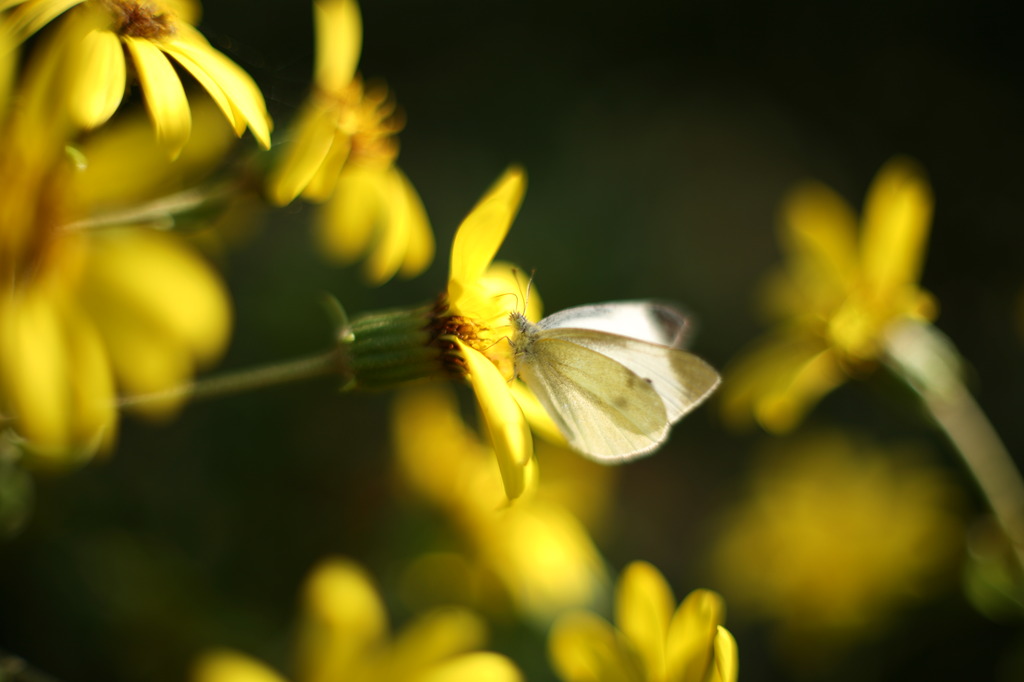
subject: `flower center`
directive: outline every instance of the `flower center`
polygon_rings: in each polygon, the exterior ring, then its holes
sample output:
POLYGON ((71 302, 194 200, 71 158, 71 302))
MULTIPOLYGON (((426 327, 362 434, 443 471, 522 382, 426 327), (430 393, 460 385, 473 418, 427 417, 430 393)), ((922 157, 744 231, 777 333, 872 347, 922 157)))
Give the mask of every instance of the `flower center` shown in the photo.
POLYGON ((129 0, 105 0, 105 4, 114 16, 114 32, 122 36, 152 40, 158 40, 174 35, 175 31, 174 16, 169 12, 150 2, 136 2, 129 0))
POLYGON ((396 109, 396 103, 384 85, 367 87, 356 77, 348 87, 339 92, 321 94, 330 108, 335 109, 338 132, 350 139, 350 160, 357 162, 368 162, 389 165, 398 155, 398 143, 394 136, 404 127, 404 118, 396 109))

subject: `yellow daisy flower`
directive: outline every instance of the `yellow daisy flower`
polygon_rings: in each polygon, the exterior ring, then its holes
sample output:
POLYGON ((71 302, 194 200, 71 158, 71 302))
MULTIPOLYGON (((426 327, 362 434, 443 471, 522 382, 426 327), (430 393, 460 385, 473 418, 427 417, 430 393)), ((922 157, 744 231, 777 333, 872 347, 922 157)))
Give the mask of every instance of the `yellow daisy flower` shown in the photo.
POLYGON ((618 582, 615 598, 616 627, 591 612, 570 612, 556 621, 549 638, 549 652, 556 674, 566 682, 734 682, 738 677, 738 656, 735 640, 723 626, 725 606, 719 594, 705 590, 692 591, 677 608, 671 589, 659 571, 649 563, 637 561, 627 566, 618 582))
POLYGON ((826 433, 774 446, 752 472, 747 497, 725 517, 711 560, 722 589, 743 612, 777 621, 785 644, 797 660, 807 660, 808 649, 821 651, 855 635, 877 632, 899 605, 924 598, 955 579, 955 560, 963 544, 963 527, 957 513, 959 492, 942 470, 919 463, 908 453, 891 452, 853 441, 839 433, 826 433))
POLYGON ((545 431, 557 431, 531 393, 517 381, 512 381, 514 374, 509 340, 513 332, 508 315, 527 305, 526 316, 532 320, 538 319, 540 311, 539 297, 532 288, 528 301, 523 301, 524 284, 509 264, 494 263, 494 258, 509 229, 521 203, 525 189, 525 175, 520 168, 510 168, 490 189, 460 225, 453 242, 448 286, 441 315, 445 333, 452 339, 459 352, 458 357, 474 391, 488 429, 509 499, 522 495, 525 484, 525 470, 533 455, 533 443, 527 415, 549 425, 545 431))
POLYGON ((859 236, 854 211, 834 191, 819 183, 807 183, 796 188, 783 204, 780 239, 787 259, 785 267, 765 288, 768 311, 779 323, 775 331, 736 361, 725 382, 722 408, 728 418, 740 424, 753 419, 769 431, 783 432, 793 428, 816 402, 851 376, 857 376, 873 368, 885 350, 887 335, 897 323, 907 320, 931 321, 938 311, 934 298, 918 286, 930 225, 933 202, 930 187, 917 166, 906 158, 895 158, 880 169, 867 194, 859 236))
MULTIPOLYGON (((135 147, 128 156, 91 155, 89 145, 82 146, 81 154, 91 165, 76 168, 33 110, 20 109, 5 128, 8 144, 0 158, 0 281, 4 282, 0 305, 0 413, 33 453, 53 463, 64 463, 111 446, 117 430, 117 394, 150 393, 186 382, 197 368, 212 363, 223 351, 229 334, 231 317, 228 294, 214 271, 194 251, 171 234, 129 227, 85 229, 94 210, 111 208, 106 162, 117 163, 119 173, 130 175, 148 163, 143 148, 135 147), (90 189, 99 181, 108 190, 100 196, 90 189)), ((178 399, 148 403, 140 412, 155 417, 167 416, 179 403, 178 399)))
POLYGON ((272 202, 285 206, 300 195, 313 202, 328 202, 317 218, 317 238, 322 251, 339 263, 349 264, 368 253, 365 274, 370 281, 379 285, 397 274, 407 278, 422 272, 433 260, 434 242, 426 212, 413 185, 394 163, 398 153, 396 134, 404 125, 385 86, 366 86, 356 72, 362 41, 362 23, 356 0, 321 0, 314 3, 317 53, 314 88, 293 127, 295 139, 284 147, 282 157, 268 177, 268 193, 272 202))
POLYGON ((413 492, 441 509, 465 540, 467 555, 439 552, 423 556, 406 572, 409 592, 460 597, 470 603, 508 604, 535 620, 545 623, 566 608, 592 606, 605 591, 607 577, 600 555, 573 508, 565 503, 579 498, 563 495, 558 477, 549 475, 555 462, 561 458, 573 466, 571 485, 585 486, 589 492, 583 512, 597 504, 609 504, 608 489, 614 470, 583 459, 565 449, 552 446, 544 452, 545 479, 514 505, 507 505, 493 451, 462 421, 453 393, 437 384, 401 393, 396 402, 393 415, 394 446, 400 475, 413 492))
POLYGON ((158 138, 173 158, 181 151, 191 132, 192 120, 185 90, 171 60, 183 67, 204 87, 240 136, 248 126, 261 146, 269 149, 271 123, 261 91, 249 75, 239 66, 211 46, 193 25, 198 17, 198 4, 185 0, 0 0, 0 11, 12 10, 4 21, 16 36, 25 39, 63 14, 59 32, 48 46, 59 54, 62 67, 64 102, 75 125, 88 130, 104 124, 116 111, 124 96, 129 73, 125 54, 130 57, 158 138))
MULTIPOLYGON (((512 662, 499 654, 477 651, 485 639, 485 624, 470 612, 456 608, 439 609, 417 618, 394 638, 389 636, 386 610, 369 577, 362 568, 350 560, 337 558, 324 561, 314 568, 305 585, 293 680, 297 682, 404 682, 414 680, 437 682, 464 682, 470 680, 487 680, 493 682, 519 682, 523 678, 512 662)), ((256 659, 228 649, 217 649, 202 656, 193 667, 192 682, 284 682, 286 678, 256 659)))

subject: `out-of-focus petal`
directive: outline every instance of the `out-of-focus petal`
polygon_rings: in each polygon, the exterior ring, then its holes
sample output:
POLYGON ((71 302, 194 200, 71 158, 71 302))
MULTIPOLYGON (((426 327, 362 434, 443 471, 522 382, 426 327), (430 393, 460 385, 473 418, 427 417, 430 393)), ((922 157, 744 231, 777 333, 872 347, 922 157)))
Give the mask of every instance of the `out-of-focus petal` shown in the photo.
POLYGON ((718 626, 714 642, 715 671, 711 682, 736 682, 738 678, 739 662, 738 647, 735 638, 724 626, 718 626))
POLYGON ((909 159, 898 157, 888 162, 878 173, 869 190, 864 209, 864 224, 861 245, 861 258, 865 280, 879 298, 900 294, 905 286, 918 282, 923 262, 931 224, 933 201, 932 192, 919 167, 909 159))
POLYGON ((453 243, 448 294, 453 310, 458 311, 461 296, 481 278, 494 258, 508 231, 521 203, 525 188, 525 175, 521 168, 513 167, 506 171, 477 204, 459 227, 453 243))
POLYGON ((392 181, 396 186, 394 194, 402 197, 401 210, 408 225, 408 237, 405 255, 399 273, 401 277, 409 278, 420 274, 431 264, 435 253, 435 242, 429 219, 419 194, 404 173, 396 167, 392 167, 392 181))
POLYGON ((350 264, 366 253, 374 245, 381 222, 388 208, 387 183, 380 169, 361 166, 349 166, 341 173, 334 193, 319 216, 316 234, 319 248, 328 257, 341 264, 350 264))
POLYGON ((355 663, 385 640, 387 633, 387 617, 382 603, 369 577, 361 567, 347 559, 337 558, 321 561, 307 580, 304 591, 304 609, 297 654, 297 680, 343 680, 349 678, 355 663))
POLYGON ((525 490, 525 475, 524 468, 531 459, 533 452, 532 438, 527 423, 518 405, 512 397, 505 379, 495 366, 482 354, 459 341, 458 345, 466 361, 471 383, 485 420, 495 450, 507 496, 510 500, 519 497, 525 490))
POLYGON ((695 590, 686 597, 675 612, 669 625, 667 642, 668 678, 676 682, 704 682, 713 656, 715 639, 720 625, 724 622, 725 605, 721 597, 716 593, 706 590, 695 590))
POLYGON ((818 400, 842 383, 846 376, 838 364, 832 351, 820 342, 784 332, 760 340, 727 370, 721 406, 724 417, 736 426, 743 427, 755 421, 770 432, 783 433, 792 429, 818 400))
POLYGON ((74 423, 73 442, 80 444, 95 444, 104 452, 111 448, 116 437, 118 417, 116 404, 117 396, 111 365, 104 346, 102 337, 92 320, 78 312, 68 311, 70 361, 75 376, 71 386, 72 412, 74 423))
MULTIPOLYGON (((272 202, 280 206, 288 204, 304 191, 324 164, 336 142, 336 125, 330 112, 320 107, 308 107, 303 112, 293 128, 296 132, 295 137, 283 147, 282 157, 272 170, 268 179, 268 193, 272 202)), ((306 194, 306 198, 313 200, 323 200, 326 196, 319 197, 306 194)), ((336 175, 330 189, 338 179, 336 175)))
POLYGON ((165 336, 194 354, 200 363, 210 363, 222 353, 230 333, 231 317, 229 298, 223 284, 209 265, 187 246, 167 235, 143 230, 109 230, 94 240, 94 257, 90 260, 85 292, 95 312, 99 313, 113 301, 120 301, 121 314, 151 320, 165 336))
POLYGON ((0 383, 8 402, 7 409, 18 418, 18 431, 32 443, 44 451, 59 451, 68 449, 71 418, 68 392, 71 374, 65 329, 51 301, 42 291, 8 294, 0 306, 0 383))
POLYGON ((83 0, 42 0, 35 2, 10 2, 5 4, 2 9, 6 10, 18 4, 22 5, 9 16, 10 32, 20 40, 26 39, 68 9, 85 1, 83 0))
POLYGON ((75 62, 72 66, 76 75, 69 76, 70 88, 68 100, 72 117, 76 123, 86 129, 92 129, 105 123, 117 109, 124 95, 126 80, 126 67, 123 47, 117 36, 108 30, 92 30, 84 36, 75 56, 75 62))
POLYGON ((337 92, 347 86, 354 76, 361 51, 362 37, 362 21, 358 5, 354 0, 317 0, 314 4, 314 22, 316 34, 316 54, 314 82, 319 89, 328 92, 337 92))
POLYGON ((840 296, 852 286, 857 276, 857 222, 855 214, 847 202, 827 186, 816 182, 804 182, 790 192, 782 205, 780 242, 788 252, 787 270, 807 295, 827 299, 826 303, 840 296))
POLYGON ((504 656, 489 652, 477 652, 461 656, 438 665, 420 674, 405 678, 412 682, 522 682, 523 677, 513 662, 504 656))
POLYGON ((664 679, 666 670, 666 639, 676 600, 669 586, 660 572, 651 564, 641 561, 634 561, 625 568, 620 578, 615 595, 615 619, 619 628, 636 648, 644 663, 648 679, 664 679))
POLYGON ((389 657, 392 661, 389 671, 391 679, 401 680, 413 678, 417 672, 427 669, 449 658, 477 648, 484 644, 487 634, 486 625, 481 619, 466 609, 451 607, 432 611, 407 624, 394 641, 389 657))
POLYGON ((217 649, 204 654, 194 663, 191 675, 191 682, 286 682, 286 680, 266 665, 246 655, 225 649, 217 649))
POLYGON ((548 642, 549 655, 554 669, 560 678, 567 682, 633 682, 640 680, 657 678, 645 678, 639 661, 620 655, 621 648, 619 639, 614 630, 606 621, 588 612, 574 611, 559 618, 552 628, 548 642))
POLYGON ((150 41, 128 37, 122 38, 131 53, 145 97, 146 104, 155 128, 157 137, 167 149, 172 159, 178 155, 188 139, 191 129, 191 115, 187 99, 179 77, 163 52, 150 41))

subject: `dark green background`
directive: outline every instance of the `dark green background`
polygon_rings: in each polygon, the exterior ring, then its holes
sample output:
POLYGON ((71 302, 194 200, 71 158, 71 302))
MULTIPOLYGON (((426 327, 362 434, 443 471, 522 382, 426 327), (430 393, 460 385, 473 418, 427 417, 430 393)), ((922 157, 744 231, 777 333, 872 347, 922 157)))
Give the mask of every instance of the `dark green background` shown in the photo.
MULTIPOLYGON (((400 163, 420 191, 435 227, 440 253, 431 271, 413 281, 367 290, 354 270, 330 269, 314 253, 305 222, 311 211, 295 208, 277 213, 224 263, 237 308, 236 335, 223 368, 273 361, 323 349, 332 333, 319 296, 330 291, 353 312, 428 300, 444 287, 448 245, 460 218, 510 162, 522 163, 531 177, 524 207, 500 255, 532 271, 549 310, 604 300, 645 297, 678 300, 700 320, 696 351, 721 368, 762 328, 752 307, 760 276, 778 259, 774 238, 775 208, 789 185, 808 176, 827 182, 858 206, 874 173, 894 153, 917 158, 928 171, 938 201, 924 284, 942 303, 938 324, 972 362, 972 386, 1012 452, 1024 450, 1024 322, 1022 258, 1024 63, 1009 4, 916 2, 420 2, 366 2, 363 74, 386 79, 407 114, 400 163)), ((24 533, 0 547, 0 644, 62 680, 178 680, 198 649, 213 644, 235 645, 285 669, 297 590, 310 564, 331 552, 356 556, 387 586, 431 523, 396 491, 390 477, 386 395, 340 395, 328 380, 190 407, 177 422, 161 428, 127 420, 117 455, 70 476, 39 479, 36 513, 24 533)), ((710 407, 685 420, 662 453, 624 468, 615 524, 601 544, 613 569, 640 557, 658 564, 680 595, 709 581, 702 563, 713 517, 734 499, 757 435, 730 434, 710 407)), ((818 673, 822 680, 1010 680, 1024 655, 1019 626, 989 622, 954 591, 905 615, 885 638, 862 645, 834 669, 818 673)), ((302 2, 208 2, 202 27, 212 41, 255 75, 282 130, 307 89, 312 56, 310 12, 302 2)), ((877 381, 843 388, 813 412, 811 425, 845 425, 881 441, 927 443, 974 494, 953 453, 901 395, 877 381)), ((748 626, 733 612, 744 682, 790 678, 772 655, 766 626, 748 626)), ((514 655, 533 680, 548 679, 542 634, 503 625, 493 646, 514 655)))

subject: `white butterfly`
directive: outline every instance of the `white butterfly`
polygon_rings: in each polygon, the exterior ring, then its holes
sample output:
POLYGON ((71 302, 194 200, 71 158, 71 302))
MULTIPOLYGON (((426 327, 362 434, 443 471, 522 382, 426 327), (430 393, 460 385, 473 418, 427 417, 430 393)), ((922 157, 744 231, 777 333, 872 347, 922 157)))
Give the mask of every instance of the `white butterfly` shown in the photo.
POLYGON ((515 370, 543 405, 573 449, 600 462, 620 462, 653 452, 666 441, 671 426, 707 398, 720 383, 720 375, 703 360, 681 349, 687 338, 688 325, 686 317, 674 307, 647 301, 623 301, 570 308, 547 317, 533 325, 520 312, 510 315, 515 332, 512 339, 515 370))

